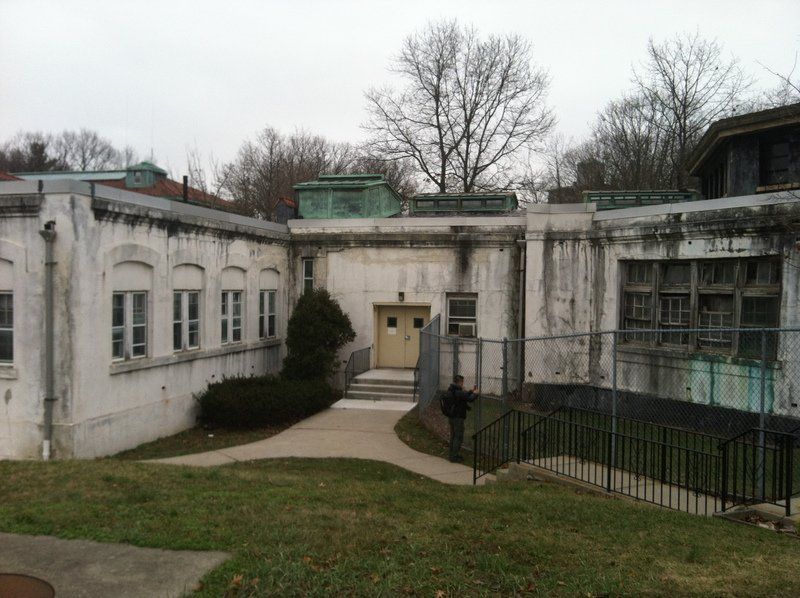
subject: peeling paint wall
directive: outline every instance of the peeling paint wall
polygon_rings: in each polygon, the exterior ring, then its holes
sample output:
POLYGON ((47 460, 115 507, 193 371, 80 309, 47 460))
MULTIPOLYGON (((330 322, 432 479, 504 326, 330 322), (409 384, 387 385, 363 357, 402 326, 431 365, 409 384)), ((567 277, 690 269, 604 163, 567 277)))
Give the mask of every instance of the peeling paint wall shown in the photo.
MULTIPOLYGON (((800 326, 798 298, 800 287, 800 200, 788 194, 783 196, 711 200, 688 208, 680 205, 630 209, 599 215, 586 209, 529 211, 527 237, 526 336, 541 336, 618 329, 621 305, 620 262, 627 260, 701 259, 782 256, 781 327, 800 326)), ((758 411, 760 403, 760 372, 757 362, 688 350, 668 351, 620 344, 617 385, 621 390, 697 403, 758 411)), ((542 343, 539 372, 527 377, 529 382, 610 385, 611 337, 602 337, 591 350, 574 346, 578 341, 542 343)), ((766 411, 777 414, 800 416, 800 333, 791 333, 779 343, 777 366, 768 368, 765 386, 766 411)))

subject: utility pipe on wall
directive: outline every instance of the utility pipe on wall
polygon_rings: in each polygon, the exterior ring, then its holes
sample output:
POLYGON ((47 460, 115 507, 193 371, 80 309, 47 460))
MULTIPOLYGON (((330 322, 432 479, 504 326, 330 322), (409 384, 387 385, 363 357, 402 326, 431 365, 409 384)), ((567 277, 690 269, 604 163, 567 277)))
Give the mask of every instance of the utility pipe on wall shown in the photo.
POLYGON ((51 453, 53 411, 53 404, 56 400, 54 385, 54 287, 55 264, 53 247, 56 235, 55 228, 55 221, 47 221, 40 233, 45 242, 45 385, 44 408, 44 437, 42 451, 42 458, 46 461, 50 459, 51 453))

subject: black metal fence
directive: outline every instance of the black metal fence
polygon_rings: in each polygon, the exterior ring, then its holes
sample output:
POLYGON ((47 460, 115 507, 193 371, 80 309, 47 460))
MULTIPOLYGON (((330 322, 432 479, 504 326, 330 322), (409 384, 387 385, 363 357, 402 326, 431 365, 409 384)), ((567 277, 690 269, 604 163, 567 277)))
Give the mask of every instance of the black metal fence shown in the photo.
POLYGON ((475 478, 511 460, 526 462, 617 492, 668 507, 703 513, 751 502, 769 502, 791 509, 791 496, 797 493, 800 461, 795 454, 800 419, 800 328, 624 330, 510 340, 464 339, 439 334, 438 318, 422 331, 419 373, 420 416, 433 429, 442 418, 434 399, 458 372, 481 387, 481 397, 474 405, 465 429, 475 438, 475 478))

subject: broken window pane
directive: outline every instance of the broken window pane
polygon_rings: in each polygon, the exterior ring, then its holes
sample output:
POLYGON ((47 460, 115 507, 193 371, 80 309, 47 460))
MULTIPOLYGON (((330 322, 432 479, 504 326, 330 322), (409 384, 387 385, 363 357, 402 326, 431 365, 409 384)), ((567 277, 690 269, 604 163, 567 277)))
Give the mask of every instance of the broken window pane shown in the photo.
POLYGON ((705 329, 698 333, 698 344, 702 348, 730 349, 732 342, 732 333, 728 331, 723 332, 718 329, 733 328, 733 295, 707 295, 699 295, 698 328, 705 329))
MULTIPOLYGON (((624 328, 628 330, 652 329, 652 297, 650 293, 625 293, 625 311, 624 328)), ((648 335, 643 333, 625 333, 625 340, 645 341, 648 340, 648 335)))
POLYGON ((762 260, 758 261, 749 261, 746 265, 746 285, 771 285, 778 284, 780 280, 780 271, 778 262, 771 260, 762 260))
POLYGON ((662 264, 661 269, 661 284, 668 286, 686 286, 690 284, 691 276, 690 264, 679 262, 677 263, 670 263, 662 264))
POLYGON ((632 262, 628 264, 627 273, 627 282, 630 284, 650 284, 652 279, 652 267, 650 262, 632 262))
MULTIPOLYGON (((690 295, 666 294, 659 297, 659 328, 666 329, 670 328, 677 329, 685 329, 689 327, 690 319, 690 295)), ((662 333, 660 336, 660 342, 670 344, 688 344, 688 333, 662 333)))
POLYGON ((701 269, 701 284, 706 285, 733 285, 735 278, 735 263, 728 261, 714 261, 712 262, 703 262, 701 269))

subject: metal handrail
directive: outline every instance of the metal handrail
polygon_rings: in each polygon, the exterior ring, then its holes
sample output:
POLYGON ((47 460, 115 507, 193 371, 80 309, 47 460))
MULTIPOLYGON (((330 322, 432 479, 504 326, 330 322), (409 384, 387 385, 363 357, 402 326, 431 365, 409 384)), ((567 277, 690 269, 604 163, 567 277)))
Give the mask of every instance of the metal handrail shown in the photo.
POLYGON ((371 347, 366 347, 352 352, 345 367, 345 375, 344 396, 346 397, 350 384, 354 378, 360 374, 370 370, 370 357, 371 347))

